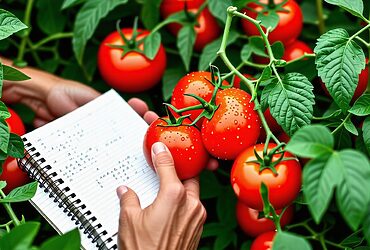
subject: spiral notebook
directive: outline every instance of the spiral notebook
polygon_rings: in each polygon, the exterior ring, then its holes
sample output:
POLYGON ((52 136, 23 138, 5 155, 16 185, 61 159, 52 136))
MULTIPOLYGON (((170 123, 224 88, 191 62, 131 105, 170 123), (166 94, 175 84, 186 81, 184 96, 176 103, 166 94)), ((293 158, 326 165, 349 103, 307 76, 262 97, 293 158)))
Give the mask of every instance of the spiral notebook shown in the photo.
POLYGON ((26 156, 18 161, 21 168, 28 173, 31 178, 36 179, 39 183, 38 189, 31 203, 60 234, 64 233, 78 227, 80 232, 82 249, 116 249, 119 212, 119 201, 116 195, 116 188, 123 184, 133 189, 138 194, 142 208, 150 205, 156 197, 159 186, 159 182, 156 174, 146 163, 142 149, 143 138, 148 125, 114 90, 110 90, 101 96, 70 113, 27 134, 22 137, 25 144, 26 156))

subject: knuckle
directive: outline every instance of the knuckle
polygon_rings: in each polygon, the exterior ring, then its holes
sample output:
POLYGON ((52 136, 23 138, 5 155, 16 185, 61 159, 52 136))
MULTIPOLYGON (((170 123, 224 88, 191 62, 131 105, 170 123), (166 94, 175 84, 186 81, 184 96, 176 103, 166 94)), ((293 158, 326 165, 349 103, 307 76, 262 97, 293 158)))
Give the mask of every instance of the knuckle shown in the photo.
POLYGON ((166 186, 166 189, 164 190, 167 196, 176 202, 179 202, 183 200, 185 196, 185 190, 184 186, 180 183, 173 183, 171 184, 166 186))

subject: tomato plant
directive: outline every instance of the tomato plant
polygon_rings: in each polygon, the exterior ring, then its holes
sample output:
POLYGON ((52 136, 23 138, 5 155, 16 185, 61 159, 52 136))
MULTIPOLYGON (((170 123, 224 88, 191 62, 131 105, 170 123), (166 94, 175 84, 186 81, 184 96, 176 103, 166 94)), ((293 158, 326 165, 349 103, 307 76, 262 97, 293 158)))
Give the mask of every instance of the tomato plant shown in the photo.
POLYGON ((166 65, 166 54, 163 46, 161 44, 155 57, 151 60, 146 57, 143 52, 144 47, 143 43, 139 44, 138 41, 145 38, 149 33, 149 31, 138 29, 137 34, 133 38, 133 29, 129 28, 124 28, 121 31, 128 41, 126 43, 123 38, 117 30, 108 35, 101 43, 98 53, 98 68, 103 79, 111 86, 119 91, 128 92, 141 92, 149 89, 153 87, 159 82, 163 75, 166 65))
POLYGON ((286 47, 283 55, 282 58, 288 62, 296 59, 301 57, 305 55, 305 53, 312 54, 313 52, 313 50, 305 43, 301 41, 297 40, 296 40, 286 47))
POLYGON ((11 133, 14 133, 20 136, 25 134, 26 131, 25 126, 22 120, 18 114, 12 109, 8 107, 8 110, 10 114, 10 117, 5 120, 8 126, 11 133))
MULTIPOLYGON (((257 144, 257 145, 246 148, 235 160, 231 172, 231 184, 239 200, 243 202, 248 206, 254 209, 261 210, 263 209, 263 204, 260 193, 260 186, 262 182, 266 184, 269 190, 269 200, 275 209, 280 209, 292 203, 297 196, 301 188, 301 168, 298 159, 283 160, 275 165, 273 165, 281 156, 281 154, 276 154, 272 156, 268 156, 268 162, 266 162, 266 158, 263 154, 264 144, 257 144), (264 161, 265 166, 261 166, 261 164, 253 161, 258 160, 254 152, 255 151, 261 158, 265 158, 264 161)), ((267 154, 272 149, 276 147, 276 144, 269 144, 267 154)), ((289 153, 284 153, 283 157, 292 158, 293 156, 289 153)))
MULTIPOLYGON (((151 124, 145 135, 143 148, 144 150, 144 155, 148 163, 150 163, 152 167, 153 165, 151 158, 151 147, 155 142, 160 141, 166 145, 170 151, 173 157, 177 174, 178 174, 179 179, 184 180, 197 176, 206 165, 209 157, 207 152, 202 143, 200 132, 195 127, 183 125, 173 126, 166 126, 168 123, 162 119, 158 119, 151 124)), ((185 119, 182 124, 189 124, 192 122, 188 119, 185 119)))
POLYGON ((4 169, 3 170, 0 176, 0 180, 3 180, 7 182, 7 186, 2 190, 7 194, 12 190, 17 187, 19 187, 29 182, 30 182, 30 180, 27 174, 18 167, 17 159, 16 159, 12 157, 8 157, 5 161, 2 167, 4 169))
POLYGON ((261 234, 257 237, 253 242, 250 249, 253 250, 272 250, 273 240, 275 236, 276 232, 272 231, 261 234))

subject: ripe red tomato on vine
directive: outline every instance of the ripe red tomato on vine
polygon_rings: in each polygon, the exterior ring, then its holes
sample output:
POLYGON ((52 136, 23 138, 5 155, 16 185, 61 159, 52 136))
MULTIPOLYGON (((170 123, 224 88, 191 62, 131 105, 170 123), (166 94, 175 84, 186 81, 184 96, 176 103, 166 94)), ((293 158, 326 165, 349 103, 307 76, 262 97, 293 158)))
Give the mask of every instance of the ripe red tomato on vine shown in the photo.
POLYGON ((8 107, 8 110, 10 114, 10 117, 5 120, 8 125, 9 129, 9 131, 16 134, 20 136, 25 134, 26 132, 25 126, 20 116, 12 109, 8 107))
MULTIPOLYGON (((271 31, 268 37, 270 42, 273 43, 277 41, 281 41, 285 46, 295 41, 300 34, 303 26, 303 15, 301 10, 298 4, 293 0, 289 0, 281 7, 287 11, 277 11, 277 15, 279 16, 279 22, 275 29, 271 31)), ((245 19, 242 19, 242 26, 245 33, 249 36, 259 36, 260 34, 258 30, 254 24, 245 19)), ((254 2, 250 2, 252 3, 248 3, 247 8, 244 10, 247 15, 254 19, 256 19, 259 11, 260 13, 263 9, 262 6, 254 2)), ((268 4, 268 0, 259 0, 259 3, 268 4)), ((276 4, 282 3, 282 0, 275 1, 275 5, 276 4)), ((263 27, 264 31, 267 30, 263 27)))
MULTIPOLYGON (((196 37, 194 48, 196 51, 200 51, 209 43, 218 38, 221 33, 221 30, 218 24, 216 19, 212 15, 208 9, 209 8, 204 8, 199 15, 195 21, 198 23, 194 26, 196 37)), ((187 10, 189 14, 194 14, 198 12, 199 8, 204 2, 204 0, 193 0, 195 1, 188 0, 184 1, 178 0, 163 0, 160 7, 160 11, 163 18, 166 18, 170 15, 180 11, 185 10, 185 5, 187 5, 187 10)), ((172 34, 177 35, 179 31, 182 27, 182 25, 176 23, 168 24, 168 29, 172 34)), ((191 15, 189 15, 189 20, 191 21, 191 15)))
POLYGON ((272 250, 273 240, 276 234, 276 232, 274 231, 269 231, 258 236, 252 243, 250 250, 272 250))
POLYGON ((210 154, 217 158, 230 160, 236 158, 238 154, 248 147, 255 144, 260 132, 261 124, 258 114, 254 109, 254 103, 251 103, 251 96, 246 92, 240 89, 234 88, 229 88, 218 91, 215 101, 215 105, 218 107, 210 120, 206 119, 203 122, 201 130, 203 142, 206 148, 210 154))
POLYGON ((133 93, 136 92, 141 92, 150 89, 160 82, 166 67, 166 55, 164 47, 160 45, 159 49, 153 60, 148 59, 143 53, 144 45, 143 43, 137 44, 138 41, 146 37, 149 33, 149 31, 137 29, 138 34, 136 38, 132 40, 133 32, 133 28, 123 28, 121 31, 126 38, 130 41, 130 45, 125 43, 118 31, 115 31, 108 35, 102 42, 99 48, 98 55, 98 68, 102 77, 108 85, 120 91, 133 93), (127 49, 133 49, 126 54, 125 49, 118 48, 118 46, 126 46, 127 49), (116 46, 112 48, 110 45, 116 46))
POLYGON ((304 42, 302 41, 297 40, 285 47, 285 49, 282 59, 288 62, 296 59, 304 55, 305 53, 310 54, 314 53, 312 49, 304 42))
MULTIPOLYGON (((151 157, 151 148, 154 143, 159 141, 163 143, 167 146, 173 157, 177 174, 180 180, 188 179, 197 176, 206 165, 209 159, 209 155, 202 143, 201 135, 198 129, 193 126, 180 125, 178 126, 164 126, 168 125, 163 119, 158 119, 149 126, 145 135, 143 147, 144 155, 148 163, 153 167, 153 163, 151 157)), ((189 124, 192 122, 188 119, 185 119, 182 124, 189 124)), ((168 119, 168 117, 164 117, 164 119, 168 119)))
MULTIPOLYGON (((243 202, 248 206, 259 211, 263 209, 263 203, 260 192, 260 188, 262 181, 267 186, 269 193, 269 201, 275 209, 281 209, 291 204, 299 194, 301 187, 302 172, 298 159, 283 160, 279 162, 276 161, 281 157, 281 153, 269 156, 269 159, 263 157, 264 144, 257 144, 246 149, 236 158, 233 164, 231 172, 231 184, 239 200, 243 202), (264 160, 262 168, 260 163, 253 162, 258 160, 255 154, 255 152, 264 160)), ((269 143, 268 146, 267 154, 278 145, 273 143, 269 143)), ((285 158, 293 158, 292 154, 285 152, 283 156, 285 158)))

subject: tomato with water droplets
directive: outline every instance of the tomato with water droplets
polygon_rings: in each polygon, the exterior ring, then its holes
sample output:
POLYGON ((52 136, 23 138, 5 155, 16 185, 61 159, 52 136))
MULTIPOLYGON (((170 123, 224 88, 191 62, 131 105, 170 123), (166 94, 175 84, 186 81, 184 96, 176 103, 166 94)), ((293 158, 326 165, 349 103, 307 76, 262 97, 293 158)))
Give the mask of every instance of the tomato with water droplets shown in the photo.
MULTIPOLYGON (((175 126, 164 126, 168 123, 161 119, 157 119, 150 125, 145 135, 143 148, 145 157, 148 163, 153 167, 151 156, 151 148, 154 143, 159 141, 165 144, 173 156, 175 166, 177 174, 180 180, 188 179, 197 176, 206 165, 209 159, 209 155, 203 145, 200 132, 196 127, 183 125, 175 126)), ((184 119, 183 124, 189 124, 192 122, 188 119, 184 119)))
POLYGON ((260 132, 261 123, 258 114, 254 109, 254 103, 251 103, 251 96, 246 92, 240 89, 234 88, 229 88, 220 91, 217 93, 215 103, 218 107, 213 116, 210 120, 206 119, 203 122, 201 130, 203 142, 209 153, 215 157, 222 159, 231 160, 236 158, 238 154, 248 147, 255 144, 260 132))
MULTIPOLYGON (((302 174, 300 164, 297 159, 282 160, 274 166, 277 173, 274 173, 270 168, 266 168, 261 171, 260 167, 261 167, 260 163, 256 163, 257 157, 255 156, 255 152, 263 159, 263 154, 264 144, 257 144, 244 150, 234 161, 231 172, 231 184, 237 197, 248 206, 254 209, 261 210, 263 209, 263 203, 260 192, 260 188, 262 181, 267 186, 269 193, 269 200, 275 209, 281 209, 291 204, 299 194, 301 187, 301 180, 302 174)), ((280 158, 281 154, 274 154, 271 159, 271 163, 275 162, 280 158)), ((277 146, 273 143, 269 143, 267 153, 277 146)), ((284 158, 293 158, 292 154, 285 152, 284 154, 284 158)))

